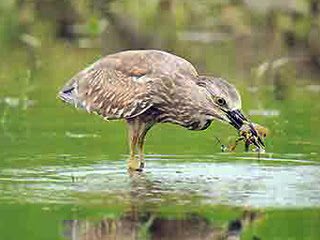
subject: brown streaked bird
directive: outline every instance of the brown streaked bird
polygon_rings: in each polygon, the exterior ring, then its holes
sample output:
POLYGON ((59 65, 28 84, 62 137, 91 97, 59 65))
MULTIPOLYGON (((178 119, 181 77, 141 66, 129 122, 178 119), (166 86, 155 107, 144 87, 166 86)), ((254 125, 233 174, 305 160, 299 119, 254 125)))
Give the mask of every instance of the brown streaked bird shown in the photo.
POLYGON ((131 159, 128 163, 129 169, 140 170, 145 166, 143 147, 147 132, 155 123, 172 123, 180 125, 190 130, 206 130, 214 119, 229 123, 238 130, 245 124, 249 125, 253 136, 253 143, 259 148, 264 148, 264 145, 250 121, 241 113, 241 98, 235 87, 223 79, 199 75, 193 65, 183 58, 166 52, 155 50, 132 50, 105 56, 74 76, 58 93, 58 97, 64 101, 75 106, 100 115, 106 120, 117 119, 125 119, 129 126, 130 133, 131 159), (138 146, 138 160, 134 155, 136 146, 138 146))

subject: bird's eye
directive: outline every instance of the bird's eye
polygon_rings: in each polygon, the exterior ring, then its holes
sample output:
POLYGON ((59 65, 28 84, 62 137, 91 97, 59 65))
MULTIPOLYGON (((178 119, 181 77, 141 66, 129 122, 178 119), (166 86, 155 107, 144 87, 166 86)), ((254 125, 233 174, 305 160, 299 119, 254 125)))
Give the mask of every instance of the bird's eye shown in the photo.
POLYGON ((221 98, 217 98, 216 101, 220 106, 222 106, 226 104, 226 103, 225 99, 221 98))

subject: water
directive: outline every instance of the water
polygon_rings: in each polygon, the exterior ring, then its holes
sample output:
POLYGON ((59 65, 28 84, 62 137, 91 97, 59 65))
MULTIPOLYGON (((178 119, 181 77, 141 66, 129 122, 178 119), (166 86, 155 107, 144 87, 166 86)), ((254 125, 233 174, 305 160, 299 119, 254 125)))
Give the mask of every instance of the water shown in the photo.
MULTIPOLYGON (((125 160, 113 161, 102 156, 100 163, 77 166, 68 165, 58 166, 43 166, 35 168, 13 169, 3 169, 0 173, 0 186, 2 186, 2 196, 0 200, 21 203, 35 202, 44 203, 81 204, 83 195, 94 197, 90 200, 96 203, 102 200, 95 194, 99 193, 115 195, 119 192, 129 196, 131 191, 142 189, 148 184, 148 200, 154 202, 161 201, 167 193, 182 195, 190 194, 203 197, 201 204, 216 204, 236 206, 269 207, 279 207, 290 206, 298 208, 305 207, 320 206, 320 182, 319 178, 320 166, 308 161, 302 162, 310 164, 299 166, 300 160, 282 159, 286 164, 278 166, 266 165, 256 162, 275 160, 269 157, 259 158, 251 156, 252 161, 239 161, 239 159, 249 159, 244 157, 222 156, 218 154, 210 156, 170 156, 148 155, 146 159, 148 164, 147 169, 142 173, 127 173, 125 160), (226 160, 223 162, 213 162, 217 158, 226 160), (293 162, 297 163, 293 165, 287 164, 293 162)), ((90 161, 84 156, 78 156, 79 159, 90 161)), ((110 201, 109 205, 118 203, 110 201)), ((46 155, 46 159, 51 157, 46 155)), ((129 157, 124 155, 124 159, 129 157)))
MULTIPOLYGON (((127 215, 136 216, 129 221, 134 224, 132 232, 136 239, 157 239, 159 235, 155 228, 178 224, 182 229, 162 239, 186 239, 182 233, 186 229, 192 230, 193 239, 204 239, 193 233, 201 231, 217 235, 227 231, 227 226, 240 217, 247 207, 266 215, 243 229, 242 237, 250 240, 254 236, 269 239, 313 239, 318 239, 320 195, 319 135, 318 128, 319 118, 318 93, 308 86, 292 87, 289 99, 280 101, 273 99, 273 88, 258 89, 253 97, 264 96, 265 107, 248 100, 250 89, 239 85, 243 98, 244 113, 252 113, 252 120, 268 127, 269 131, 266 143, 266 153, 243 152, 244 146, 240 144, 235 152, 221 152, 221 144, 228 145, 233 144, 236 138, 236 130, 226 125, 216 122, 206 131, 188 131, 178 126, 167 124, 157 125, 148 133, 145 152, 146 158, 146 170, 140 173, 131 173, 126 170, 126 162, 129 158, 127 127, 123 121, 104 122, 99 117, 78 111, 55 100, 56 91, 40 81, 35 84, 40 91, 22 96, 4 92, 0 104, 1 118, 0 207, 2 220, 0 225, 1 239, 80 239, 87 235, 90 240, 92 231, 109 237, 113 234, 112 227, 105 231, 105 226, 117 226, 119 239, 126 239, 126 230, 119 226, 128 226, 127 215), (27 229, 23 219, 27 219, 28 225, 36 230, 37 236, 27 229), (304 100, 292 100, 293 96, 304 100)), ((14 81, 9 89, 16 89, 14 81)))
MULTIPOLYGON (((221 152, 221 144, 228 145, 233 144, 236 138, 235 130, 227 125, 215 123, 206 131, 193 132, 171 124, 157 125, 148 133, 145 152, 147 165, 143 173, 129 173, 126 169, 126 162, 129 158, 128 137, 126 124, 121 121, 104 122, 99 117, 78 111, 55 100, 56 91, 39 80, 36 85, 41 91, 25 95, 4 93, 0 105, 1 117, 0 208, 4 221, 0 221, 1 239, 80 239, 86 236, 90 239, 92 231, 99 232, 104 236, 114 235, 110 228, 106 232, 104 226, 117 226, 119 239, 126 239, 124 226, 128 223, 127 215, 136 217, 129 222, 134 223, 132 233, 136 239, 158 239, 157 227, 178 224, 182 229, 171 234, 172 239, 185 239, 184 231, 189 228, 194 239, 206 239, 193 233, 203 231, 217 236, 227 230, 226 226, 239 218, 248 207, 254 211, 261 212, 266 216, 246 227, 242 233, 243 238, 250 239, 254 236, 270 239, 289 239, 317 239, 318 231, 320 196, 319 134, 317 130, 319 121, 319 106, 312 103, 320 96, 308 84, 301 87, 291 87, 290 98, 280 102, 273 99, 273 88, 257 89, 252 97, 264 96, 266 104, 264 108, 247 99, 252 92, 250 88, 239 86, 242 92, 244 112, 251 113, 252 120, 268 127, 269 131, 266 143, 266 153, 243 152, 244 146, 240 144, 235 152, 221 152), (24 228, 24 218, 28 219, 28 225, 37 230, 37 236, 24 228), (299 233, 301 228, 306 229, 304 234, 299 233), (293 96, 304 100, 292 100, 293 96), (13 227, 21 230, 12 231, 13 227), (172 219, 179 222, 173 224, 172 219)), ((14 81, 10 89, 16 87, 14 81)))
MULTIPOLYGON (((244 112, 251 116, 252 121, 266 126, 269 130, 266 142, 266 153, 244 152, 244 145, 238 146, 236 152, 221 152, 221 144, 226 146, 234 143, 237 136, 232 127, 216 122, 205 131, 188 131, 178 126, 166 124, 156 126, 148 133, 145 152, 146 158, 146 169, 139 174, 126 171, 126 162, 129 158, 127 127, 124 121, 102 121, 99 117, 78 111, 56 100, 57 89, 75 73, 97 58, 100 52, 96 50, 80 50, 66 47, 61 44, 49 44, 38 56, 44 65, 32 75, 26 68, 24 51, 17 49, 1 63, 0 96, 0 239, 104 239, 114 239, 114 229, 118 229, 118 239, 159 239, 159 230, 170 225, 176 230, 161 239, 187 239, 183 232, 187 231, 195 239, 204 239, 225 233, 231 223, 242 218, 244 212, 251 211, 262 217, 241 229, 243 239, 296 239, 319 239, 320 205, 320 133, 319 129, 320 107, 319 82, 296 76, 279 89, 270 83, 241 81, 230 77, 231 81, 236 84, 242 96, 244 112), (198 237, 201 232, 209 235, 198 237), (127 227, 132 227, 129 235, 127 227)), ((206 71, 221 71, 221 75, 230 76, 236 75, 231 68, 220 69, 226 54, 222 54, 214 65, 207 62, 206 71)), ((216 55, 210 46, 202 46, 207 52, 206 59, 215 59, 216 55)), ((219 51, 232 51, 227 45, 219 47, 219 51)), ((198 68, 205 68, 199 63, 195 63, 198 68)))

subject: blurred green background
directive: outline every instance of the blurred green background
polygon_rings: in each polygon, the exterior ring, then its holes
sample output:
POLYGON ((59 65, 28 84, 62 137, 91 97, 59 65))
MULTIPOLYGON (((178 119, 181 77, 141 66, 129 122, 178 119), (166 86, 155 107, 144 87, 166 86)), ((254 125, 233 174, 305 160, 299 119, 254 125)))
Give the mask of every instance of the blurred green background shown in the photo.
POLYGON ((246 206, 265 212, 266 218, 244 230, 243 239, 253 239, 253 235, 265 239, 319 239, 320 207, 320 149, 320 74, 320 0, 287 0, 258 2, 253 0, 69 0, 0 0, 0 184, 0 239, 79 239, 90 238, 90 229, 74 223, 78 219, 95 225, 94 220, 109 219, 111 225, 123 220, 128 212, 137 214, 141 227, 133 239, 157 239, 143 219, 153 217, 168 219, 189 219, 190 215, 209 220, 211 227, 217 225, 225 229, 229 220, 237 218, 246 206), (147 171, 141 175, 131 176, 125 171, 128 152, 126 125, 123 121, 104 122, 99 118, 65 105, 56 99, 56 93, 63 84, 75 74, 104 55, 130 49, 161 49, 185 58, 192 63, 201 74, 220 76, 235 84, 242 96, 243 110, 253 121, 267 127, 266 152, 259 157, 254 153, 243 152, 243 146, 239 146, 236 153, 221 153, 221 145, 232 145, 237 137, 231 126, 215 123, 206 131, 192 132, 171 124, 158 125, 148 133, 146 148, 147 171), (79 234, 75 236, 68 232, 71 223, 71 229, 79 234))

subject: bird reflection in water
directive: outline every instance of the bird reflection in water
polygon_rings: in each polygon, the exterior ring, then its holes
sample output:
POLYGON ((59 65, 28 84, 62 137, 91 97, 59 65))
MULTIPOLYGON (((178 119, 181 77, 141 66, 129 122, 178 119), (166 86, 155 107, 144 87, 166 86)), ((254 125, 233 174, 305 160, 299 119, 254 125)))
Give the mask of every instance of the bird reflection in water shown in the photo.
MULTIPOLYGON (((222 227, 216 226, 202 216, 192 215, 183 219, 170 219, 158 216, 149 212, 140 214, 137 208, 133 207, 128 211, 119 219, 106 218, 99 220, 72 220, 64 221, 65 237, 71 240, 128 240, 141 239, 164 240, 240 240, 244 229, 262 216, 262 214, 254 212, 250 210, 245 210, 239 218, 229 221, 227 225, 222 227)), ((261 239, 253 235, 252 239, 261 239)))
MULTIPOLYGON (((210 218, 210 220, 193 212, 184 214, 184 218, 173 213, 172 216, 166 217, 160 214, 161 211, 156 210, 157 206, 175 204, 181 205, 182 202, 176 202, 167 204, 165 193, 161 189, 161 181, 151 181, 146 174, 140 172, 132 171, 130 175, 130 183, 131 187, 129 193, 125 198, 129 201, 125 205, 128 209, 119 217, 108 217, 97 220, 67 220, 63 222, 65 231, 64 235, 67 240, 130 240, 141 239, 164 240, 232 240, 241 239, 241 235, 244 229, 264 217, 264 214, 255 210, 246 207, 241 214, 235 219, 231 219, 222 225, 217 223, 221 223, 221 219, 216 219, 217 222, 210 218), (155 202, 155 195, 157 195, 156 199, 161 199, 160 203, 155 202)), ((182 203, 186 204, 187 200, 185 196, 176 195, 174 192, 167 192, 170 196, 174 195, 176 199, 183 198, 182 203)), ((253 239, 260 239, 255 235, 253 239)))

